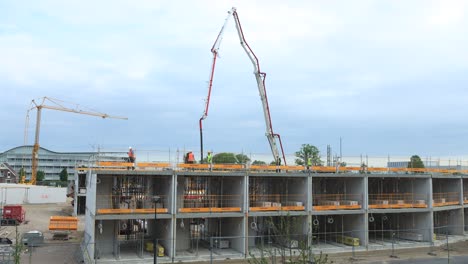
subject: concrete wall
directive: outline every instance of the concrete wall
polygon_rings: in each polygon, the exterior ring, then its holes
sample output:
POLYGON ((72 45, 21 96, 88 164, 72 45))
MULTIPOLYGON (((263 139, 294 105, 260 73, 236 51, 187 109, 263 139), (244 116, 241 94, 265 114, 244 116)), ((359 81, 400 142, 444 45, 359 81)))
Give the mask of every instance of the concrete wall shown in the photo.
POLYGON ((466 233, 468 230, 468 223, 465 221, 468 221, 468 208, 464 208, 463 210, 464 214, 464 229, 466 233))
POLYGON ((175 236, 176 242, 175 240, 176 247, 176 251, 184 251, 189 249, 190 247, 190 219, 177 219, 177 222, 175 226, 176 230, 176 238, 175 236), (181 221, 185 222, 184 223, 184 227, 181 227, 181 221))
POLYGON ((395 226, 400 230, 408 230, 408 232, 422 234, 424 241, 431 241, 432 237, 431 224, 431 216, 430 212, 421 212, 419 213, 411 212, 406 213, 392 214, 395 218, 394 222, 394 226, 395 226))
POLYGON ((116 223, 117 225, 119 221, 119 220, 98 220, 95 222, 96 230, 95 234, 96 242, 96 255, 99 256, 108 255, 112 255, 113 253, 113 246, 115 238, 114 239, 115 234, 114 232, 116 223), (99 226, 99 224, 102 224, 102 233, 100 233, 99 226))
POLYGON ((243 229, 243 218, 208 218, 210 228, 216 229, 218 230, 208 230, 216 236, 227 237, 226 239, 230 241, 230 247, 236 251, 244 253, 244 249, 243 234, 242 235, 243 229), (215 234, 218 232, 215 232, 220 230, 220 234, 215 234))
POLYGON ((112 196, 112 190, 114 177, 113 177, 109 175, 101 175, 98 182, 100 182, 97 186, 98 192, 97 190, 97 194, 96 205, 97 209, 105 209, 105 208, 109 209, 113 208, 111 194, 112 196))
POLYGON ((429 197, 428 196, 430 192, 430 188, 429 181, 432 179, 428 178, 398 178, 400 191, 402 193, 414 193, 416 196, 419 195, 425 196, 428 202, 429 197))
POLYGON ((448 233, 450 235, 464 235, 463 213, 463 209, 459 209, 448 210, 442 211, 437 211, 433 212, 434 222, 434 232, 438 234, 444 234, 448 233))
POLYGON ((223 182, 223 188, 222 192, 223 196, 223 202, 222 206, 225 207, 241 207, 242 210, 243 208, 244 196, 244 181, 243 183, 244 178, 242 177, 224 177, 222 178, 223 182))
POLYGON ((433 183, 433 193, 448 192, 457 192, 457 193, 461 192, 462 188, 460 180, 455 178, 449 179, 434 178, 432 179, 433 183))
POLYGON ((306 209, 308 205, 307 202, 308 185, 308 181, 306 177, 302 177, 304 178, 293 178, 289 179, 289 188, 288 193, 292 194, 294 195, 289 198, 289 202, 295 199, 298 201, 302 202, 306 209))

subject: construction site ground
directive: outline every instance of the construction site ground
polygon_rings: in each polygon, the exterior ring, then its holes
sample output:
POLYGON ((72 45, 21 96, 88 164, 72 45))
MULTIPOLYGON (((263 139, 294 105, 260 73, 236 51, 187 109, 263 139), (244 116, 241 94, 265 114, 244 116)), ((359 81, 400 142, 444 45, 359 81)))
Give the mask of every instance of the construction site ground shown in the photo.
MULTIPOLYGON (((36 230, 42 232, 44 236, 44 244, 40 246, 32 248, 24 247, 21 257, 21 263, 63 263, 71 264, 80 262, 79 249, 79 245, 83 236, 84 224, 84 216, 79 216, 78 230, 74 231, 64 232, 68 234, 68 240, 54 240, 53 237, 56 232, 48 230, 50 216, 71 216, 73 211, 70 200, 66 203, 56 204, 42 204, 36 205, 30 204, 22 205, 26 212, 26 221, 17 226, 17 230, 20 238, 24 232, 36 230)), ((2 226, 0 229, 0 236, 7 237, 12 240, 14 245, 16 241, 16 226, 2 226)), ((64 233, 62 230, 60 233, 64 233)))
MULTIPOLYGON (((17 227, 18 233, 21 234, 28 231, 37 230, 43 232, 45 239, 45 243, 41 246, 30 248, 24 248, 21 257, 21 263, 60 263, 69 264, 80 263, 81 259, 79 249, 79 245, 83 236, 84 224, 84 216, 79 217, 78 231, 69 231, 68 240, 53 240, 54 232, 48 230, 50 216, 58 215, 65 216, 71 216, 73 208, 68 200, 67 203, 59 204, 24 205, 26 212, 26 221, 17 227)), ((351 252, 343 253, 336 253, 328 254, 329 263, 398 263, 447 263, 448 253, 451 258, 450 263, 468 263, 468 241, 460 241, 455 243, 451 243, 447 252, 446 243, 432 248, 424 247, 392 250, 365 251, 359 250, 355 251, 354 256, 351 252)), ((16 227, 12 226, 2 226, 0 229, 0 236, 9 238, 15 242, 16 227)), ((213 263, 247 263, 247 260, 214 259, 213 263)), ((276 262, 281 263, 280 258, 276 257, 276 262)))

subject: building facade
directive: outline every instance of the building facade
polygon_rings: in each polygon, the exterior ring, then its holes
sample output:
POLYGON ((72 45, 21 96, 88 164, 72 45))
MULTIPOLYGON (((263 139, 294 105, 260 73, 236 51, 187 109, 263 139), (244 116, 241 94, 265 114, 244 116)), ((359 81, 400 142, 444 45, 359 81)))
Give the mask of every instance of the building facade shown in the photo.
POLYGON ((17 172, 7 163, 0 163, 0 183, 18 183, 19 178, 17 172))
MULTIPOLYGON (((66 168, 69 175, 69 179, 72 180, 74 176, 76 165, 82 165, 86 166, 89 163, 99 160, 104 161, 123 161, 127 154, 123 152, 56 152, 40 147, 38 154, 38 171, 43 171, 45 174, 45 180, 60 180, 59 173, 66 168)), ((0 154, 0 163, 7 163, 18 175, 21 168, 24 168, 26 175, 26 179, 30 179, 31 173, 32 159, 31 161, 33 145, 14 147, 0 154)))
POLYGON ((315 253, 358 250, 362 251, 384 249, 402 245, 406 247, 437 245, 440 236, 465 239, 468 219, 468 176, 448 174, 348 173, 317 173, 298 170, 278 173, 251 169, 212 171, 200 169, 201 163, 189 168, 182 166, 170 169, 139 167, 135 170, 108 168, 87 168, 79 171, 76 180, 83 178, 81 187, 86 195, 85 222, 85 232, 82 246, 86 263, 104 262, 123 263, 153 263, 152 245, 156 242, 161 249, 160 262, 206 260, 212 257, 220 259, 248 258, 252 254, 259 255, 265 246, 278 252, 286 247, 295 250, 299 245, 308 244, 315 253), (287 238, 277 231, 287 217, 296 223, 288 227, 287 238))

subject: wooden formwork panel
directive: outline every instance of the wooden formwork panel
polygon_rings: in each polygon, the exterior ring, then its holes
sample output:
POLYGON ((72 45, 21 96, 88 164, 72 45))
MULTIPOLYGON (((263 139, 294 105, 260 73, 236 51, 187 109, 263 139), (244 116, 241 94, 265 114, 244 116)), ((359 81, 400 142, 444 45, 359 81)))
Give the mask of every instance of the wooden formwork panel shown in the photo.
POLYGON ((211 208, 205 207, 201 207, 203 208, 181 208, 180 207, 179 212, 184 213, 206 213, 210 212, 211 208))
MULTIPOLYGON (((147 209, 98 209, 97 212, 99 214, 122 214, 141 213, 155 213, 155 209, 153 208, 149 208, 147 209)), ((156 213, 168 213, 168 209, 166 208, 157 208, 156 211, 156 213)))
POLYGON ((211 211, 214 212, 241 212, 241 208, 239 207, 219 207, 217 208, 211 208, 211 211))
POLYGON ((303 211, 305 210, 305 206, 282 206, 281 209, 283 211, 303 211))
POLYGON ((361 205, 324 205, 320 205, 318 206, 313 206, 313 210, 319 211, 334 210, 352 210, 361 209, 361 205))
POLYGON ((278 211, 282 208, 280 207, 271 206, 269 207, 251 207, 250 206, 249 211, 278 211))
POLYGON ((50 219, 49 226, 49 230, 54 231, 58 230, 67 231, 77 230, 78 226, 78 219, 77 217, 63 216, 51 216, 50 219))

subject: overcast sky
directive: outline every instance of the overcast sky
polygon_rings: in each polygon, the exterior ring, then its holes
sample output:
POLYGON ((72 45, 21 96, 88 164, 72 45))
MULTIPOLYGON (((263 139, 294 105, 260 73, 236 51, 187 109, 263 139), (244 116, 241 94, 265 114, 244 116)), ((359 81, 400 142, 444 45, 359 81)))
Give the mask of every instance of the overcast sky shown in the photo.
MULTIPOLYGON (((112 115, 126 116, 130 120, 105 119, 50 110, 43 110, 41 127, 40 146, 57 151, 89 151, 99 145, 102 149, 126 151, 129 145, 137 149, 185 149, 200 150, 198 121, 203 111, 212 56, 210 49, 231 7, 236 6, 247 41, 258 57, 263 71, 267 73, 266 84, 274 131, 281 135, 286 153, 293 154, 304 143, 316 145, 324 155, 328 143, 335 153, 339 152, 339 137, 343 139, 343 155, 379 155, 462 156, 468 154, 468 104, 468 1, 410 1, 406 0, 352 1, 228 1, 125 1, 111 0, 89 1, 35 1, 7 0, 0 2, 0 68, 1 106, 0 152, 23 144, 26 112, 32 100, 45 96, 59 99, 112 115)), ((261 104, 251 63, 239 43, 232 19, 226 29, 214 80, 210 112, 204 123, 205 149, 236 152, 269 153, 261 104)), ((36 111, 32 111, 27 143, 33 144, 36 111)))

